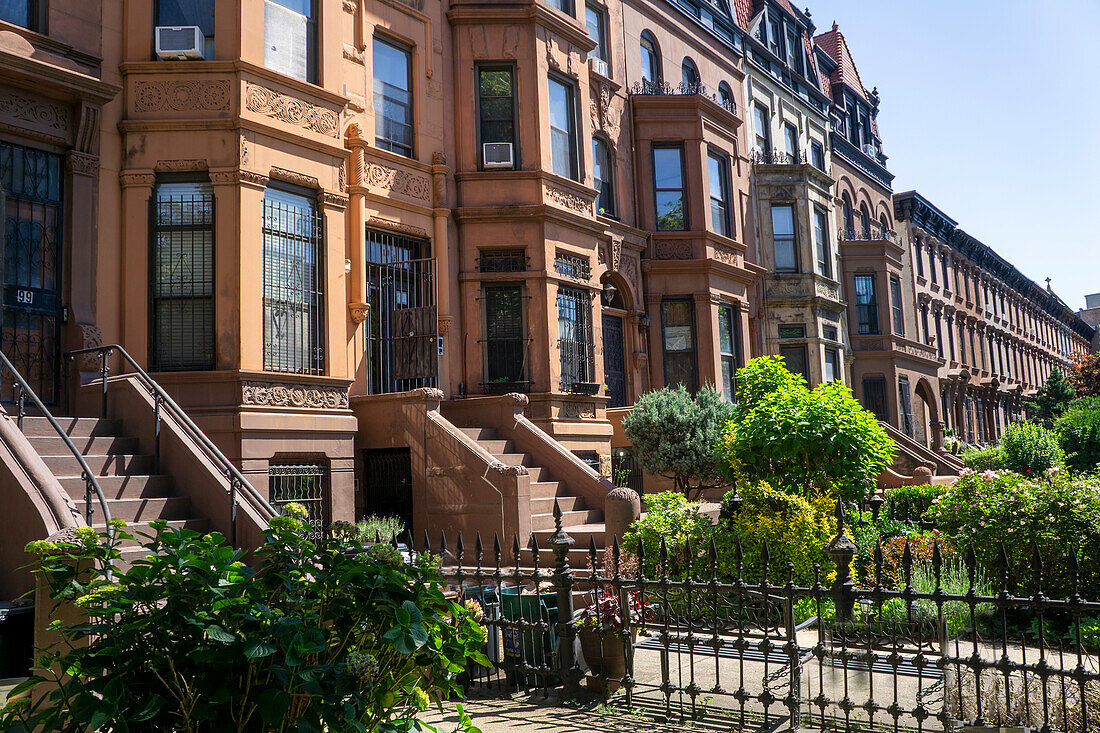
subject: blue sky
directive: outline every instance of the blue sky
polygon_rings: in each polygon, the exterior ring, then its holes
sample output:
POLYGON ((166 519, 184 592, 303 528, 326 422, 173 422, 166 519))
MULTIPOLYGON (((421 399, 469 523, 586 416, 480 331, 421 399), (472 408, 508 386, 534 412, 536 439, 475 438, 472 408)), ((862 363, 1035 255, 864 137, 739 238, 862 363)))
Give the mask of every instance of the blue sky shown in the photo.
POLYGON ((809 7, 818 33, 830 28, 835 18, 846 38, 866 89, 877 86, 882 98, 878 122, 896 191, 918 190, 965 229, 1041 285, 1051 276, 1053 289, 1074 310, 1084 307, 1084 294, 1100 292, 1100 235, 1097 228, 1100 196, 1100 0, 884 0, 815 0, 809 7))

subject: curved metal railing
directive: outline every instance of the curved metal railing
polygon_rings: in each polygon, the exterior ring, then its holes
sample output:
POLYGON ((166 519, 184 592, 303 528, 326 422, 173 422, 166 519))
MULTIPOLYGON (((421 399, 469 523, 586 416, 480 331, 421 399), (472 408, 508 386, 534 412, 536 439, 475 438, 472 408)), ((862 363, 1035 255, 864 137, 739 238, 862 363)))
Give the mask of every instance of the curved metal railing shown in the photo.
POLYGON ((75 457, 81 469, 81 478, 85 483, 85 521, 91 527, 94 510, 92 499, 93 495, 97 498, 106 526, 109 539, 113 541, 115 529, 109 524, 112 516, 105 496, 96 477, 87 463, 83 455, 56 419, 46 407, 31 387, 3 352, 0 352, 0 375, 4 368, 12 374, 16 394, 17 416, 17 426, 21 432, 26 411, 26 398, 29 397, 35 406, 55 430, 75 457))
POLYGON ((190 432, 190 437, 204 448, 209 458, 217 464, 230 486, 230 524, 231 542, 236 546, 236 518, 239 492, 244 492, 262 509, 274 516, 280 514, 244 477, 204 433, 170 397, 161 386, 142 369, 123 347, 117 344, 112 344, 67 352, 65 356, 67 365, 80 356, 88 354, 99 354, 102 395, 101 412, 105 418, 107 413, 108 378, 110 374, 109 358, 116 350, 141 380, 153 399, 155 450, 155 460, 159 471, 161 409, 165 409, 190 432))

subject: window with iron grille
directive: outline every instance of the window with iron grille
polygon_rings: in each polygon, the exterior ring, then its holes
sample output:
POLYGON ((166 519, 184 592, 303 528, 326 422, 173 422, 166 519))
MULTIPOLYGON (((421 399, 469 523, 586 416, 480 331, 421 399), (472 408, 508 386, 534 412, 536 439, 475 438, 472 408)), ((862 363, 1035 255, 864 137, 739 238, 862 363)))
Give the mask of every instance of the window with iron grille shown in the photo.
POLYGON ((526 271, 528 266, 528 259, 524 250, 480 250, 478 260, 478 271, 483 272, 519 272, 526 271))
POLYGON ((583 280, 589 280, 591 277, 591 267, 589 259, 581 256, 559 252, 556 256, 555 261, 555 270, 560 274, 567 277, 583 280))
POLYGON ((323 257, 323 222, 314 200, 304 195, 283 189, 267 188, 264 200, 263 238, 264 246, 263 300, 264 320, 264 370, 309 374, 324 374, 323 257))
POLYGON ((212 369, 214 365, 214 315, 213 292, 214 262, 214 202, 212 186, 205 182, 165 182, 157 184, 151 206, 151 318, 150 363, 155 371, 212 369))
POLYGON ((595 380, 595 359, 594 354, 591 299, 588 292, 580 289, 561 287, 558 292, 557 300, 559 327, 559 346, 561 365, 561 385, 563 390, 570 391, 582 384, 592 384, 595 380))
POLYGON ((327 534, 329 527, 329 515, 327 503, 329 471, 327 465, 315 463, 273 463, 268 466, 270 503, 281 512, 288 503, 298 503, 306 509, 305 520, 309 526, 308 535, 311 539, 318 539, 327 534))
POLYGON ((483 293, 485 320, 485 384, 508 384, 525 381, 527 343, 524 334, 522 285, 517 284, 485 285, 483 293))
POLYGON ((863 403, 865 408, 874 413, 880 421, 888 421, 886 382, 883 376, 875 376, 873 377, 864 377, 862 381, 863 403))

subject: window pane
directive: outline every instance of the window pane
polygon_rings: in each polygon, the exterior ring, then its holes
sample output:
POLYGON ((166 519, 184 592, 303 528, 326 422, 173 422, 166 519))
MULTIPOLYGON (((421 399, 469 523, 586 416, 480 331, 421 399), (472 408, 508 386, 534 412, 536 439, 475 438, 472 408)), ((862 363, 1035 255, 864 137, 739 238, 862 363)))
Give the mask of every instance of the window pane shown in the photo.
POLYGON ((779 350, 780 355, 784 358, 786 368, 793 373, 801 375, 808 383, 809 379, 807 349, 806 344, 799 344, 797 345, 781 346, 779 350))
POLYGON ((376 142, 380 147, 402 155, 411 155, 413 142, 412 111, 412 101, 410 89, 410 53, 407 49, 396 46, 379 38, 375 38, 373 47, 374 97, 376 128, 376 142))
POLYGON ((825 381, 829 383, 839 381, 838 353, 836 349, 825 348, 825 381))
POLYGON ((885 379, 881 377, 869 377, 863 379, 862 385, 863 389, 864 407, 874 413, 880 421, 888 421, 888 416, 885 379))
POLYGON ((656 187, 660 189, 682 189, 681 149, 673 147, 654 148, 654 162, 656 187))
MULTIPOLYGON (((900 280, 896 277, 891 277, 890 283, 892 315, 893 321, 893 329, 896 334, 903 335, 905 331, 902 301, 902 296, 900 280)), ((960 322, 960 332, 962 329, 962 325, 960 322)))
POLYGON ((711 207, 711 223, 713 231, 724 236, 730 236, 729 201, 726 159, 722 156, 711 153, 708 157, 708 182, 710 191, 711 207))
POLYGON ((772 227, 774 236, 794 236, 793 208, 788 205, 778 205, 772 207, 772 227))
POLYGON ((685 299, 674 299, 662 301, 662 319, 664 355, 665 384, 671 386, 682 384, 690 390, 694 391, 697 385, 696 376, 692 311, 692 301, 685 299))
POLYGON ((656 49, 653 43, 643 36, 640 43, 642 74, 644 80, 651 82, 656 82, 659 78, 659 63, 656 49))
POLYGON ((316 22, 312 15, 312 0, 265 0, 265 52, 264 65, 268 68, 311 83, 316 81, 316 22))
POLYGON ((488 382, 510 381, 523 381, 523 367, 526 343, 523 338, 523 315, 521 290, 519 286, 487 288, 485 294, 486 322, 486 377, 488 382))
POLYGON ((795 271, 797 267, 797 258, 795 250, 793 207, 786 205, 773 205, 771 209, 774 251, 776 271, 795 271))
POLYGON ((505 142, 514 143, 514 110, 512 89, 512 71, 508 69, 480 69, 479 74, 479 93, 480 139, 481 143, 505 142))
POLYGON ((593 174, 598 192, 597 201, 597 209, 600 214, 612 216, 615 214, 614 187, 614 167, 609 145, 600 138, 593 138, 593 174))
POLYGON ((590 53, 591 57, 597 58, 607 61, 606 46, 606 41, 604 35, 604 17, 602 9, 590 5, 586 5, 586 24, 589 37, 598 44, 590 53))
POLYGON ((28 29, 33 29, 31 8, 32 4, 31 0, 0 0, 0 19, 28 29))
POLYGON ((831 255, 828 236, 827 216, 825 212, 815 209, 814 214, 815 230, 814 234, 817 250, 817 259, 818 273, 825 276, 831 276, 831 255))
POLYGON ((797 132, 791 125, 784 125, 784 135, 785 151, 789 158, 789 162, 793 163, 797 161, 798 153, 798 147, 797 132))
POLYGON ((682 149, 678 147, 655 147, 653 151, 657 230, 682 230, 686 228, 686 222, 682 178, 682 149))
POLYGON ((855 275, 854 280, 857 309, 858 333, 863 334, 875 334, 879 333, 877 309, 877 301, 874 275, 855 275))
MULTIPOLYGON (((198 26, 206 37, 212 37, 214 33, 214 0, 160 0, 156 1, 157 15, 155 26, 198 26)), ((12 6, 26 7, 28 3, 24 0, 0 0, 0 18, 6 19, 6 9, 12 6)))
POLYGON ((569 85, 552 78, 548 82, 550 113, 552 167, 553 172, 564 177, 576 178, 575 149, 575 124, 573 106, 573 88, 569 85))

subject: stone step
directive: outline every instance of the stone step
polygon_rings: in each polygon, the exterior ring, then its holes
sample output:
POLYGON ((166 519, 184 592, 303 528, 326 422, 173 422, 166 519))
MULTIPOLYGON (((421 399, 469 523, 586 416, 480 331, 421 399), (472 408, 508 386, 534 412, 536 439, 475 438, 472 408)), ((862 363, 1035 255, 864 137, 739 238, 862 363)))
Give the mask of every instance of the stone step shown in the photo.
POLYGON ((530 507, 533 515, 548 514, 552 514, 555 500, 557 501, 560 507, 563 512, 568 512, 576 510, 583 510, 587 508, 583 498, 574 496, 550 496, 534 498, 534 491, 532 491, 532 497, 530 501, 530 507))
POLYGON ((547 468, 540 466, 527 466, 531 483, 559 483, 554 481, 550 472, 547 468))
MULTIPOLYGON (((108 436, 75 436, 70 439, 83 455, 95 454, 100 455, 130 454, 137 453, 140 449, 138 439, 130 437, 108 436)), ((65 455, 69 450, 63 439, 55 433, 51 436, 28 436, 28 441, 39 455, 65 455)))
MULTIPOLYGON (((603 522, 603 510, 592 509, 566 510, 562 506, 562 521, 564 526, 576 526, 593 524, 603 522)), ((531 522, 532 530, 536 532, 543 530, 553 530, 555 522, 552 512, 543 514, 532 514, 531 522)))
POLYGON ((132 498, 108 500, 108 506, 113 517, 122 519, 129 523, 134 522, 141 523, 158 519, 175 520, 182 520, 194 518, 190 498, 179 496, 132 498))
MULTIPOLYGON (((589 547, 590 539, 594 540, 598 550, 604 546, 605 530, 605 524, 601 523, 587 523, 572 525, 564 525, 563 529, 574 541, 576 547, 585 548, 589 547)), ((533 530, 540 546, 544 548, 549 548, 548 540, 555 530, 552 528, 533 530)))
MULTIPOLYGON (((540 469, 528 469, 532 474, 532 478, 530 484, 530 495, 532 503, 536 500, 550 499, 552 508, 552 500, 556 497, 565 497, 562 482, 552 481, 543 481, 535 480, 532 470, 542 470, 540 469)), ((534 503, 532 508, 534 511, 534 503)), ((561 508, 565 509, 565 505, 561 508)))
POLYGON ((509 453, 513 451, 513 445, 511 440, 501 439, 483 439, 477 441, 481 447, 492 455, 509 453))
MULTIPOLYGON (((132 475, 130 476, 110 476, 96 477, 100 487, 107 499, 127 499, 167 497, 171 495, 173 486, 171 477, 164 475, 132 475)), ((71 498, 83 500, 85 492, 85 481, 78 476, 58 479, 71 498)))
MULTIPOLYGON (((147 455, 138 455, 123 454, 119 455, 88 455, 83 457, 93 473, 98 476, 150 474, 154 469, 155 457, 147 455)), ((81 471, 80 464, 72 454, 64 455, 42 456, 44 462, 49 470, 57 477, 66 477, 79 476, 81 471)))
MULTIPOLYGON (((121 431, 121 422, 113 419, 85 418, 79 418, 55 416, 55 418, 62 427, 67 435, 71 437, 108 436, 119 435, 121 431)), ((57 432, 50 424, 45 417, 29 417, 24 417, 23 431, 28 437, 43 436, 56 436, 57 432)))
POLYGON ((493 457, 505 464, 509 466, 515 466, 522 465, 530 467, 532 462, 530 454, 524 453, 515 453, 502 452, 498 453, 492 453, 493 457))
POLYGON ((487 440, 492 440, 497 438, 497 432, 494 428, 476 427, 460 427, 461 431, 476 441, 487 440))

